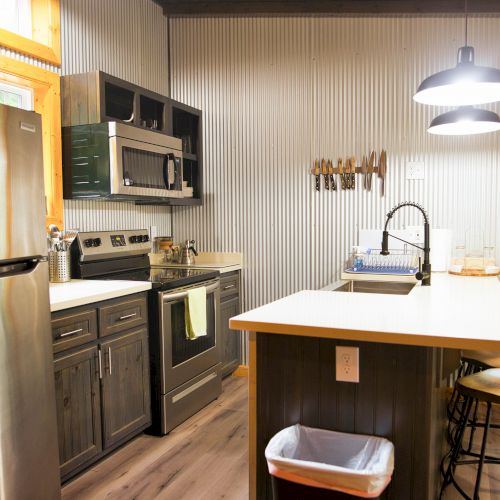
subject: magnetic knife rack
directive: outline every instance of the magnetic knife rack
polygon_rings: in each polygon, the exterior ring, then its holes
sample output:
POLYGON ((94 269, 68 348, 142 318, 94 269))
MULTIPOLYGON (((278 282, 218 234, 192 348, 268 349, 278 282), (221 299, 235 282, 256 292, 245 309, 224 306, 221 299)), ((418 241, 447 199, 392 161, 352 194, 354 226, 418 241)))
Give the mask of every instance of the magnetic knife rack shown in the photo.
MULTIPOLYGON (((344 167, 342 172, 343 174, 352 173, 363 173, 361 167, 357 166, 355 168, 355 172, 353 172, 349 171, 349 172, 345 171, 345 167, 344 167)), ((315 167, 310 168, 310 173, 314 175, 324 175, 324 174, 321 170, 321 166, 319 174, 315 174, 315 167)), ((331 172, 335 175, 340 175, 339 168, 337 167, 333 167, 333 172, 331 172)), ((372 173, 374 174, 378 174, 379 170, 379 169, 378 165, 373 167, 373 169, 372 173)), ((330 175, 330 172, 327 172, 328 175, 330 175)))

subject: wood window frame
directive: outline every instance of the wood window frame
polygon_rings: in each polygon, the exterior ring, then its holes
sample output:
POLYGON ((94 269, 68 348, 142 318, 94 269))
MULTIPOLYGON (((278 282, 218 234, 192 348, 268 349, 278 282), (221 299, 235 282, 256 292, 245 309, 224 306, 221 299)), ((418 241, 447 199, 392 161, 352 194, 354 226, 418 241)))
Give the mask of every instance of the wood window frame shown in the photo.
POLYGON ((0 45, 15 51, 50 63, 56 66, 61 66, 60 29, 60 0, 31 0, 32 24, 32 32, 33 40, 1 28, 0 29, 0 45))
POLYGON ((47 212, 46 224, 55 224, 62 229, 63 225, 62 167, 61 123, 60 78, 58 74, 34 66, 5 56, 0 56, 0 79, 13 84, 27 87, 33 90, 34 111, 40 114, 42 118, 42 130, 44 178, 47 212))

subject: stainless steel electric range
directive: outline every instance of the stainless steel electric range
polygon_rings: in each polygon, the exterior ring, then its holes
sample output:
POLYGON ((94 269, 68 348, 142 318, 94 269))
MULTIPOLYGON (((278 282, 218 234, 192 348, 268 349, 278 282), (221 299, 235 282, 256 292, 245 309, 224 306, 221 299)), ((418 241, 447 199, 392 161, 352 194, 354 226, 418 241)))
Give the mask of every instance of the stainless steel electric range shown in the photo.
POLYGON ((220 395, 222 391, 219 337, 220 333, 219 316, 220 299, 219 284, 219 272, 188 269, 150 268, 148 253, 152 250, 146 230, 123 230, 117 231, 83 232, 79 234, 72 246, 72 273, 74 277, 88 279, 149 281, 153 284, 149 296, 149 341, 151 365, 151 384, 153 425, 150 431, 160 435, 167 433, 220 395), (193 340, 185 339, 185 311, 184 300, 189 289, 206 286, 207 306, 207 335, 193 340))

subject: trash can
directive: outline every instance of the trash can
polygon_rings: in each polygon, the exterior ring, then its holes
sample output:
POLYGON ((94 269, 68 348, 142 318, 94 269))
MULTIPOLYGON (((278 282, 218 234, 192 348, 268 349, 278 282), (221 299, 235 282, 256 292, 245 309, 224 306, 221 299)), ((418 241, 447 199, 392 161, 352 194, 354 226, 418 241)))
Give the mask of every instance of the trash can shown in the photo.
POLYGON ((310 499, 341 500, 364 498, 378 498, 390 482, 394 466, 394 446, 390 441, 384 438, 366 435, 344 433, 307 427, 298 424, 279 431, 269 442, 265 451, 269 471, 272 477, 274 500, 310 499))

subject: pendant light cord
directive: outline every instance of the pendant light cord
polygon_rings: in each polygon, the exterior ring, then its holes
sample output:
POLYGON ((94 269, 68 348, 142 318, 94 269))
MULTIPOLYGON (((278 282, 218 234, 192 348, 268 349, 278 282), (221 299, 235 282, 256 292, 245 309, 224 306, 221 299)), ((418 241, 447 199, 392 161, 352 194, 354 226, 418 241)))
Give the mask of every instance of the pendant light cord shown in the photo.
POLYGON ((468 46, 468 8, 467 0, 465 0, 465 46, 468 46))

